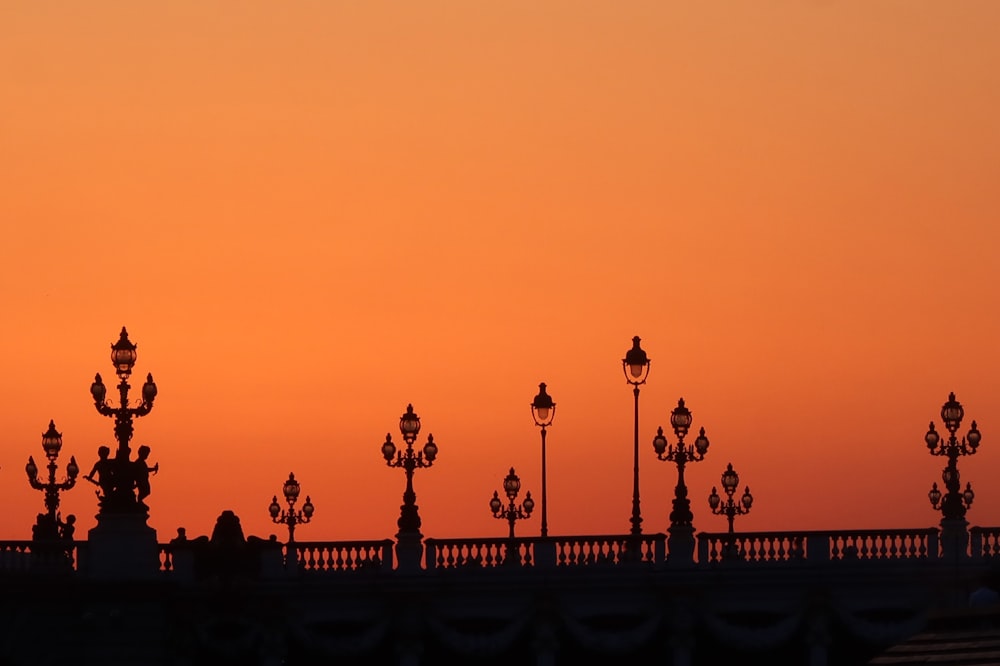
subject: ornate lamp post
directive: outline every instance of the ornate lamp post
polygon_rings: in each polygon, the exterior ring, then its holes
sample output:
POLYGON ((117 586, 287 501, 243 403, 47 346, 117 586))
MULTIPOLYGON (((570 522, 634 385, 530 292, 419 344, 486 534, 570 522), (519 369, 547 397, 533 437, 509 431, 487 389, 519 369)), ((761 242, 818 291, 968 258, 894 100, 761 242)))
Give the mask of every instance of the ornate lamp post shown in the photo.
POLYGON ((677 466, 678 476, 670 519, 668 546, 672 554, 690 555, 689 548, 693 550, 693 519, 684 478, 685 466, 690 462, 695 462, 703 459, 709 447, 709 442, 703 427, 693 444, 685 444, 684 440, 692 422, 691 412, 686 408, 683 398, 679 398, 678 405, 671 413, 670 422, 678 441, 676 445, 669 444, 663 433, 662 427, 658 427, 657 434, 653 441, 653 446, 658 458, 662 461, 674 462, 677 466))
POLYGON ((739 482, 738 474, 734 471, 731 463, 729 463, 726 470, 721 476, 721 482, 727 497, 723 504, 715 486, 707 499, 713 515, 726 515, 728 522, 728 537, 725 555, 730 556, 735 555, 734 520, 736 516, 749 513, 754 499, 750 492, 749 487, 745 486, 744 492, 738 503, 733 497, 739 482))
POLYGON ((413 409, 412 405, 408 405, 406 411, 400 418, 400 430, 406 445, 406 452, 399 452, 388 433, 381 449, 388 466, 403 468, 406 476, 406 486, 401 507, 401 514, 397 522, 401 535, 421 536, 419 531, 421 524, 412 481, 415 469, 431 467, 438 453, 438 448, 433 439, 433 435, 429 435, 422 452, 414 452, 413 445, 420 430, 420 419, 413 409))
POLYGON ((532 416, 536 426, 540 427, 542 463, 541 470, 542 489, 541 506, 541 523, 540 534, 543 538, 548 536, 547 512, 546 460, 546 438, 547 428, 552 424, 556 405, 546 391, 546 383, 539 383, 539 392, 535 397, 531 405, 532 416))
POLYGON ((55 430, 54 422, 50 421, 48 429, 42 436, 42 447, 48 462, 47 468, 48 478, 44 482, 39 480, 39 470, 31 455, 25 468, 31 487, 44 493, 45 514, 39 514, 35 527, 33 537, 37 540, 57 540, 60 535, 59 530, 60 522, 56 513, 60 503, 59 492, 74 488, 79 472, 79 468, 73 455, 66 467, 66 478, 61 482, 56 482, 57 459, 63 443, 61 433, 55 430))
POLYGON ((282 491, 288 507, 287 511, 281 508, 275 494, 268 509, 271 518, 274 523, 287 525, 289 534, 288 543, 294 543, 294 531, 296 525, 310 522, 314 512, 314 507, 308 495, 301 509, 297 510, 294 507, 300 493, 300 485, 291 472, 288 478, 283 484, 282 491))
POLYGON ((965 490, 961 490, 957 459, 961 456, 975 454, 981 441, 981 434, 974 420, 966 436, 959 440, 956 433, 964 416, 964 409, 951 392, 947 402, 941 407, 941 417, 948 432, 947 441, 942 441, 932 420, 925 436, 925 442, 931 455, 947 457, 948 462, 943 470, 942 477, 946 491, 943 495, 935 482, 928 495, 933 508, 942 510, 943 520, 964 520, 965 515, 974 498, 971 483, 967 483, 965 490))
POLYGON ((490 508, 494 518, 507 520, 509 524, 509 539, 513 540, 515 536, 515 524, 517 520, 529 518, 534 508, 535 503, 529 490, 520 506, 515 503, 520 489, 520 480, 512 466, 509 473, 503 480, 503 487, 509 502, 508 506, 504 507, 502 501, 499 497, 498 491, 494 491, 493 497, 490 501, 490 508))
POLYGON ((641 349, 639 336, 633 336, 633 346, 628 351, 622 361, 623 369, 627 382, 633 386, 634 404, 634 437, 633 492, 631 524, 631 534, 637 536, 641 534, 641 524, 642 520, 640 510, 639 471, 639 386, 645 383, 650 367, 650 360, 647 356, 645 351, 641 349))
POLYGON ((149 493, 148 472, 156 472, 159 466, 152 468, 147 466, 148 447, 140 447, 138 458, 130 460, 130 441, 133 435, 133 420, 150 412, 157 394, 157 387, 149 373, 141 389, 141 397, 137 406, 130 406, 129 392, 131 387, 128 381, 137 357, 136 350, 137 346, 130 341, 125 327, 123 327, 118 341, 111 345, 111 360, 120 381, 117 387, 119 394, 118 406, 113 406, 106 401, 107 389, 98 373, 90 389, 97 410, 101 415, 115 418, 114 432, 118 445, 114 457, 109 459, 107 448, 99 452, 101 458, 87 478, 101 487, 101 513, 139 512, 144 513, 147 509, 142 501, 149 493))

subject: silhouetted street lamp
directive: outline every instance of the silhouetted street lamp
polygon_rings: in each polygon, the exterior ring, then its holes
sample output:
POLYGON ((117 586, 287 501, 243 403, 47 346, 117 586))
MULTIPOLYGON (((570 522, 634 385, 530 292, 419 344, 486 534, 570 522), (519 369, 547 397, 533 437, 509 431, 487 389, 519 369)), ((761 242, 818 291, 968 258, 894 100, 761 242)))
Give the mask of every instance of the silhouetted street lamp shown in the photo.
POLYGON ((952 391, 941 410, 941 417, 949 434, 947 441, 942 441, 932 420, 925 436, 925 442, 932 456, 947 456, 949 462, 943 470, 942 477, 946 491, 943 495, 935 482, 928 496, 934 509, 941 509, 944 519, 964 519, 966 511, 971 505, 974 498, 971 483, 967 483, 965 490, 961 490, 957 460, 959 456, 975 454, 981 440, 981 435, 974 420, 967 435, 959 440, 956 433, 964 416, 964 410, 952 391))
POLYGON ((729 463, 726 470, 721 476, 721 482, 727 497, 724 503, 714 486, 708 500, 713 515, 726 515, 728 522, 728 537, 725 555, 735 555, 734 540, 734 517, 749 513, 754 499, 750 492, 749 487, 745 486, 744 492, 739 502, 735 501, 733 497, 739 482, 738 474, 734 471, 731 463, 729 463))
POLYGON ((542 460, 541 473, 542 487, 541 510, 541 526, 540 533, 542 537, 547 537, 548 533, 547 514, 546 458, 546 437, 547 429, 552 423, 556 406, 552 399, 546 392, 546 383, 539 383, 539 392, 535 397, 531 405, 532 416, 536 425, 540 427, 542 460))
POLYGON ((517 505, 516 501, 520 488, 520 480, 512 466, 509 473, 503 480, 503 487, 509 502, 508 506, 504 507, 502 501, 499 497, 498 491, 494 491, 494 495, 490 501, 490 508, 494 518, 507 520, 509 524, 509 537, 512 541, 515 537, 515 524, 517 520, 529 518, 534 508, 534 501, 529 490, 521 505, 517 505))
POLYGON ((404 469, 406 477, 406 486, 401 507, 401 514, 397 522, 401 534, 419 535, 421 523, 412 482, 414 469, 432 466, 438 452, 438 448, 433 439, 433 435, 429 435, 422 452, 414 452, 413 445, 420 430, 420 418, 414 413, 412 405, 407 405, 407 411, 400 417, 400 428, 406 447, 405 452, 399 452, 388 433, 382 447, 382 453, 389 467, 400 467, 404 469))
POLYGON ((118 446, 113 459, 107 459, 107 447, 101 447, 104 451, 93 472, 85 477, 100 486, 102 491, 101 512, 146 512, 146 507, 142 501, 148 493, 148 474, 159 469, 147 467, 148 447, 140 447, 138 458, 131 462, 129 458, 131 451, 129 444, 133 434, 133 420, 150 412, 157 394, 157 388, 150 373, 141 389, 141 400, 137 406, 130 407, 129 395, 130 385, 128 381, 137 357, 136 350, 137 346, 129 341, 127 331, 123 326, 118 342, 111 345, 111 360, 120 381, 117 387, 119 392, 119 405, 115 408, 106 401, 107 389, 98 373, 90 389, 97 411, 102 415, 115 418, 114 431, 118 446), (93 479, 95 472, 99 478, 93 479))
POLYGON ((287 511, 282 510, 275 494, 268 509, 271 518, 274 523, 287 525, 289 534, 288 543, 294 543, 294 531, 296 525, 310 522, 314 512, 314 507, 308 495, 301 509, 296 510, 294 506, 300 493, 300 486, 293 473, 290 473, 282 488, 283 495, 288 506, 287 511))
POLYGON ((60 503, 59 492, 74 488, 79 472, 79 468, 73 455, 66 467, 66 478, 61 482, 56 482, 57 459, 63 443, 61 433, 57 432, 51 420, 48 429, 42 436, 42 446, 48 462, 47 468, 48 474, 48 481, 40 481, 38 476, 39 470, 31 455, 25 468, 31 487, 44 492, 44 503, 47 513, 38 515, 33 536, 39 540, 55 540, 59 538, 60 521, 56 513, 60 503))
POLYGON ((623 369, 628 383, 633 386, 634 402, 634 454, 633 477, 633 494, 631 524, 631 535, 641 535, 641 524, 639 478, 639 386, 645 383, 650 367, 650 360, 640 346, 640 336, 633 336, 633 346, 626 354, 622 361, 623 369))
MULTIPOLYGON (((680 541, 684 540, 693 543, 693 519, 684 478, 684 471, 687 463, 702 460, 710 445, 703 427, 693 444, 684 444, 684 438, 688 433, 692 420, 691 412, 685 407, 683 398, 678 400, 678 405, 671 413, 670 422, 678 441, 676 445, 669 444, 663 433, 662 427, 658 427, 657 434, 653 441, 653 446, 658 458, 662 461, 676 462, 678 477, 670 520, 668 548, 680 546, 680 541)), ((689 544, 685 543, 685 552, 689 544)))

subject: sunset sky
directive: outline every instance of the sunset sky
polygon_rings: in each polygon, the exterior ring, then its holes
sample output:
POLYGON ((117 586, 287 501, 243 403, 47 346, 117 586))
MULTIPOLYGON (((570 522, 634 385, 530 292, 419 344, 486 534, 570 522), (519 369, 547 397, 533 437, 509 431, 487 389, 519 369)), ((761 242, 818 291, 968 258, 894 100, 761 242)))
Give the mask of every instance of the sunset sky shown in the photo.
MULTIPOLYGON (((160 389, 154 411, 137 422, 133 447, 148 444, 161 472, 152 478, 150 523, 165 542, 183 525, 191 536, 208 533, 222 509, 235 510, 247 534, 287 536, 267 515, 267 505, 293 470, 316 507, 314 521, 296 531, 300 540, 376 539, 394 536, 405 474, 386 467, 379 448, 410 402, 439 446, 437 464, 414 475, 425 537, 505 536, 487 503, 511 465, 540 502, 540 439, 528 406, 543 381, 558 405, 547 443, 549 532, 554 535, 626 533, 632 511, 633 398, 620 363, 636 334, 653 362, 639 401, 642 509, 645 533, 666 531, 677 467, 657 460, 650 442, 682 395, 711 442, 707 457, 687 470, 697 531, 723 531, 726 519, 709 514, 706 498, 730 461, 757 499, 741 530, 930 527, 941 519, 926 499, 945 462, 928 454, 922 437, 952 390, 984 434, 979 453, 958 463, 977 495, 968 517, 973 525, 1000 525, 1000 489, 993 483, 1000 458, 1000 2, 964 0, 699 2, 462 1, 26 2, 0 3, 0 295, 3 380, 0 384, 0 539, 26 539, 43 502, 22 471, 29 454, 42 461, 41 435, 52 418, 65 438, 59 476, 72 453, 86 473, 102 444, 113 445, 112 421, 96 413, 88 389, 97 371, 111 384, 110 347, 124 324, 138 347, 135 386, 151 371, 160 389)), ((83 481, 63 496, 62 513, 78 515, 78 538, 95 525, 95 487, 83 481)), ((538 510, 517 534, 538 534, 538 510)))

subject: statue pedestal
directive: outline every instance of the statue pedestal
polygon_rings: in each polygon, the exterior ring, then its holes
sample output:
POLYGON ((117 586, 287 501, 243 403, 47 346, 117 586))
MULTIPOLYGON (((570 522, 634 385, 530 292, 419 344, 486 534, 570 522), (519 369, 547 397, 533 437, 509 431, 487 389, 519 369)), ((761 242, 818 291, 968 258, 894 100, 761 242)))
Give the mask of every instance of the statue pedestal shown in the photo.
POLYGON ((80 567, 88 577, 105 580, 130 580, 155 578, 160 570, 159 551, 155 530, 147 525, 146 513, 123 513, 119 514, 98 514, 96 527, 89 531, 85 557, 81 558, 80 567))

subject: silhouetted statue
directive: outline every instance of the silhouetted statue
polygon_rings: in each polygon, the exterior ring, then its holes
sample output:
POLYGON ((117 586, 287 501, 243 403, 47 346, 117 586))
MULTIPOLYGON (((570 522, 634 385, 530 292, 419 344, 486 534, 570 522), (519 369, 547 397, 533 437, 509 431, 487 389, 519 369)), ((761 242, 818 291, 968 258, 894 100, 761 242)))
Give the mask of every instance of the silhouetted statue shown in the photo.
POLYGON ((271 547, 282 548, 277 541, 268 541, 255 536, 245 537, 238 517, 232 510, 224 510, 217 519, 210 538, 200 536, 188 542, 194 554, 196 576, 200 578, 212 578, 225 583, 258 577, 260 571, 261 552, 266 548, 271 547))
POLYGON ((111 449, 107 446, 100 446, 98 449, 98 460, 94 465, 90 473, 86 474, 83 478, 99 486, 100 490, 98 493, 98 498, 108 497, 111 495, 114 487, 114 468, 113 461, 109 458, 111 449))
POLYGON ((83 477, 100 487, 98 494, 102 513, 129 513, 146 512, 148 508, 143 500, 150 494, 149 475, 158 473, 158 464, 151 467, 147 463, 150 452, 149 447, 144 445, 138 448, 136 460, 128 460, 129 449, 120 450, 115 458, 111 458, 109 446, 101 446, 98 450, 98 459, 91 472, 83 477))
POLYGON ((64 521, 60 520, 57 515, 57 520, 59 532, 59 538, 65 542, 71 543, 74 541, 76 517, 72 514, 69 514, 64 521))
POLYGON ((137 459, 130 464, 133 472, 132 476, 137 492, 136 498, 139 504, 143 508, 147 508, 143 501, 150 493, 149 475, 151 471, 155 475, 158 471, 158 463, 152 467, 148 466, 147 462, 150 452, 150 447, 143 445, 138 448, 137 455, 137 459))

